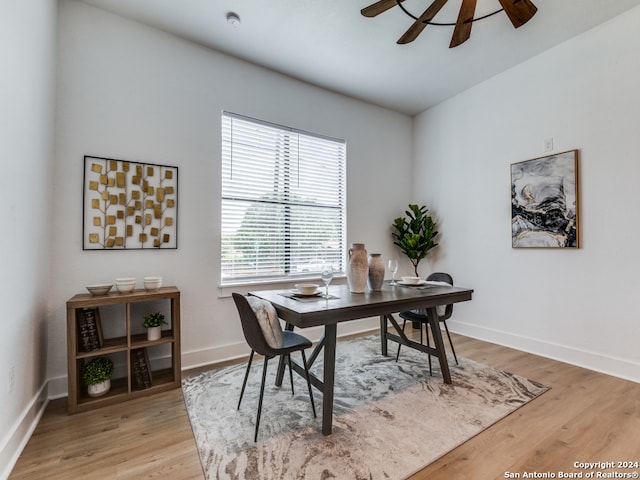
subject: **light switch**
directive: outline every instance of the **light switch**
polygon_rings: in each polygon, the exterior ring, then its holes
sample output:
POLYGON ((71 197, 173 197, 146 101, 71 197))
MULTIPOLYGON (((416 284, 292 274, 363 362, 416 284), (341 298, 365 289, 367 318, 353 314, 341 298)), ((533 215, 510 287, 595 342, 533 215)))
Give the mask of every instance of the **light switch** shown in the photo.
POLYGON ((546 138, 544 142, 544 150, 545 152, 549 152, 553 151, 553 138, 546 138))

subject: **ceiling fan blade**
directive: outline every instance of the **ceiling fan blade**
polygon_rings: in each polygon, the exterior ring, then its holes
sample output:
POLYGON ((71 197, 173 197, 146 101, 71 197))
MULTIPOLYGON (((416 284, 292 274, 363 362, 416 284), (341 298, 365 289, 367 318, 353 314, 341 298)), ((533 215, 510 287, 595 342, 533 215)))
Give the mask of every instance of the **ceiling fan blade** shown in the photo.
POLYGON ((499 0, 505 12, 515 28, 517 28, 523 25, 533 17, 537 11, 537 7, 529 0, 499 0))
POLYGON ((447 2, 449 0, 435 0, 411 26, 400 38, 397 42, 399 44, 404 44, 409 43, 415 40, 428 24, 424 22, 430 22, 447 2))
MULTIPOLYGON (((366 17, 374 17, 384 12, 397 5, 399 3, 395 0, 380 0, 366 7, 361 10, 361 14, 366 17)), ((401 2, 405 0, 397 0, 401 2)))
POLYGON ((450 49, 460 45, 469 39, 473 23, 472 21, 474 17, 477 0, 463 0, 457 21, 455 26, 450 45, 450 49))

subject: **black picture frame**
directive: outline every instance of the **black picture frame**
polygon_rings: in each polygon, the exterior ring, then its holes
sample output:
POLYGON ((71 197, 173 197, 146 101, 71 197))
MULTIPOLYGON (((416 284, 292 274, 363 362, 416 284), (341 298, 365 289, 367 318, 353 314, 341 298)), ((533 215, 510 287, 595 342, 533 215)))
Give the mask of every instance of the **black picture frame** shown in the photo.
POLYGON ((178 249, 178 167, 86 155, 84 159, 83 194, 83 215, 82 242, 83 250, 132 250, 155 249, 178 249))

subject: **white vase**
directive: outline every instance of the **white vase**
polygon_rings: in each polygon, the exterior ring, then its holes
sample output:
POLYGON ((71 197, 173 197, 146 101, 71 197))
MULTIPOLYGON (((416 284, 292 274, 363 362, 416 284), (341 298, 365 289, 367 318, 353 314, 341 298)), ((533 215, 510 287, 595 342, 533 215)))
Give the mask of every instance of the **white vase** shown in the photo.
POLYGON ((161 331, 162 327, 160 326, 156 326, 158 327, 149 327, 147 330, 147 338, 149 341, 153 341, 158 340, 161 338, 161 331))
POLYGON ((103 395, 107 393, 110 389, 111 384, 110 383, 110 379, 108 379, 98 384, 88 385, 88 395, 91 397, 98 397, 103 395))
POLYGON ((385 267, 382 260, 381 254, 377 253, 372 253, 369 255, 368 270, 368 286, 371 291, 381 291, 384 279, 385 271, 385 267))
POLYGON ((352 243, 348 252, 349 254, 347 273, 349 288, 352 293, 364 293, 367 285, 368 269, 368 262, 367 253, 364 243, 352 243))

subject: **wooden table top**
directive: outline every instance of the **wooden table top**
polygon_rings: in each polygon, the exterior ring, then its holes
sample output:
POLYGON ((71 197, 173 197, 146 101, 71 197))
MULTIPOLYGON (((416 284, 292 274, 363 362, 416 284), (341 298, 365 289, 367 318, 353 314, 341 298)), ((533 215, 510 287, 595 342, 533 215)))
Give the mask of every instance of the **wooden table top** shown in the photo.
POLYGON ((250 291, 250 294, 269 301, 273 304, 281 318, 291 324, 301 328, 329 324, 410 310, 418 308, 427 308, 435 306, 472 300, 473 290, 467 288, 440 286, 424 286, 420 287, 394 286, 385 283, 381 291, 360 293, 350 293, 348 285, 334 285, 329 287, 329 294, 337 298, 326 299, 318 297, 290 298, 291 289, 250 291))

